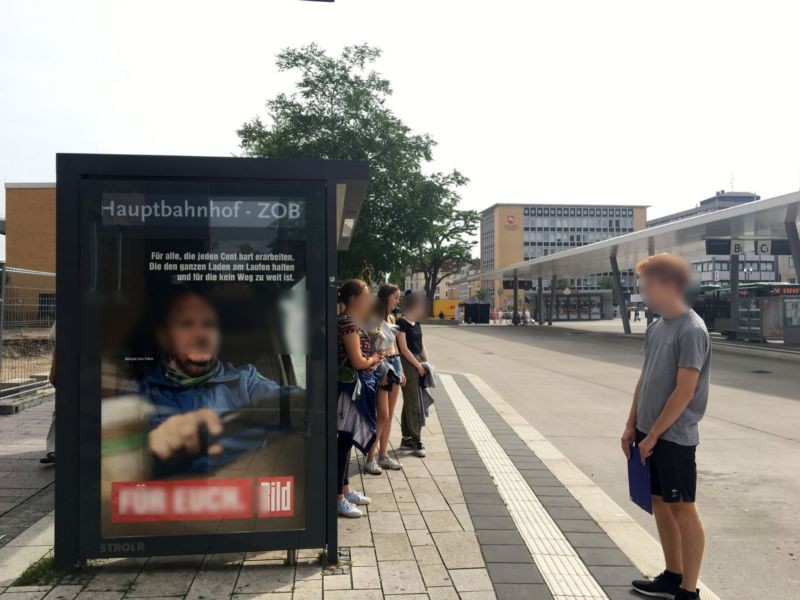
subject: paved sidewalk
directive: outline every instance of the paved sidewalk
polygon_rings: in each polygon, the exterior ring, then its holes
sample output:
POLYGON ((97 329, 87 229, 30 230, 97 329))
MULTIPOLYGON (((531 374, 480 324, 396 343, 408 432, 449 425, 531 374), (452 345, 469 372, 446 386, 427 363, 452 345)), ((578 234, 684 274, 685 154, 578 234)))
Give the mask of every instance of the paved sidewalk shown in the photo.
POLYGON ((0 549, 53 509, 53 484, 55 471, 54 467, 41 465, 38 460, 45 455, 45 440, 50 424, 54 403, 52 394, 46 401, 13 415, 0 416, 0 549))
MULTIPOLYGON (((586 477, 549 450, 549 443, 475 376, 442 374, 442 386, 435 390, 436 402, 423 436, 429 454, 423 460, 398 451, 404 469, 377 476, 359 475, 364 458, 352 461, 351 482, 373 498, 364 519, 340 519, 340 565, 326 569, 320 561, 321 550, 300 551, 298 566, 286 566, 282 552, 93 561, 83 569, 44 586, 0 588, 0 600, 118 600, 134 598, 269 600, 338 600, 354 598, 369 600, 619 600, 636 598, 629 590, 629 581, 641 573, 607 532, 631 520, 618 507, 607 524, 591 506, 596 499, 586 477)), ((52 518, 48 515, 2 550, 42 556, 52 545, 52 518)), ((400 439, 398 424, 391 435, 395 448, 400 439)))
MULTIPOLYGON (((424 461, 401 452, 397 454, 405 468, 381 476, 359 475, 363 462, 351 466, 351 482, 373 498, 365 518, 339 521, 342 559, 337 569, 322 569, 318 549, 300 552, 298 566, 285 566, 283 552, 197 556, 175 558, 125 559, 94 561, 79 573, 64 578, 54 586, 10 587, 0 596, 3 600, 75 599, 114 600, 125 598, 156 598, 285 600, 336 599, 355 597, 370 600, 382 598, 448 600, 452 599, 481 600, 495 597, 444 437, 434 412, 429 420, 424 435, 428 453, 424 461)), ((45 518, 36 537, 39 548, 43 537, 52 539, 52 524, 45 518)), ((393 443, 399 443, 399 423, 393 432, 393 443)))

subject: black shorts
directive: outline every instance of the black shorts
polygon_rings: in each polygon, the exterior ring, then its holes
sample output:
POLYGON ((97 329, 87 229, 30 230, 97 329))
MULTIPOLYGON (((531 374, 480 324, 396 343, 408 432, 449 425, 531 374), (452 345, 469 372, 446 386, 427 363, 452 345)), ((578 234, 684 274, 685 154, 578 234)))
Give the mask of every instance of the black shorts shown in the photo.
MULTIPOLYGON (((696 494, 696 483, 697 477, 695 456, 696 452, 696 446, 684 446, 659 438, 649 459, 651 482, 651 495, 660 496, 664 502, 694 502, 696 494)), ((636 435, 637 444, 647 436, 643 433, 637 430, 636 435)))

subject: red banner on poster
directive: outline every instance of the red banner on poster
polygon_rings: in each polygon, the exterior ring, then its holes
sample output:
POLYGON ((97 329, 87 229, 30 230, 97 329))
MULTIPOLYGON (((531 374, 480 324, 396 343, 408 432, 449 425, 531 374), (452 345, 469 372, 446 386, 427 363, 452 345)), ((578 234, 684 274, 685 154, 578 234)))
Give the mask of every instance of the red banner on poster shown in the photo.
POLYGON ((253 480, 249 478, 229 479, 133 482, 112 482, 112 522, 142 522, 232 519, 251 518, 253 514, 253 480))
POLYGON ((188 521, 285 517, 294 515, 294 476, 254 478, 167 481, 112 482, 111 517, 113 522, 121 523, 132 522, 188 521))

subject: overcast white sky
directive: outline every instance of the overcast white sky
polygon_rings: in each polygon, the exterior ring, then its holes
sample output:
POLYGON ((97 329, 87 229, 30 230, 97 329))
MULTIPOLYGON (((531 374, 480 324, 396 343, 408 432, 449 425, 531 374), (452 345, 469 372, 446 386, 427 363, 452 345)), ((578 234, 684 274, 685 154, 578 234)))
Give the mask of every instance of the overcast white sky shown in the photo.
POLYGON ((800 6, 796 1, 595 1, 337 0, 332 4, 294 0, 224 1, 53 1, 3 0, 0 4, 0 181, 53 181, 55 152, 152 153, 226 156, 239 151, 235 130, 244 121, 264 111, 264 99, 291 87, 292 77, 275 73, 274 55, 280 48, 314 42, 336 52, 344 45, 366 41, 385 50, 378 68, 394 83, 393 108, 415 130, 432 134, 438 141, 434 169, 460 168, 472 181, 463 193, 465 207, 480 209, 497 202, 611 202, 651 204, 650 216, 687 208, 720 189, 749 190, 768 197, 800 189, 800 6))

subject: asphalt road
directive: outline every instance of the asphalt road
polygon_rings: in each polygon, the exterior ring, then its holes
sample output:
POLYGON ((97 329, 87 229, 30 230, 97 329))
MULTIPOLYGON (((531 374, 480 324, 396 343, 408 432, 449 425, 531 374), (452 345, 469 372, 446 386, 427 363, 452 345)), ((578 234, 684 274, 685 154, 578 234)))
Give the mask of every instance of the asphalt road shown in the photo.
MULTIPOLYGON (((722 599, 795 597, 800 583, 800 363, 720 352, 714 353, 709 407, 701 428, 702 443, 698 449, 698 502, 707 530, 707 553, 701 577, 722 599)), ((641 341, 617 335, 570 331, 562 328, 493 326, 477 327, 427 326, 423 331, 432 361, 442 371, 473 373, 481 377, 587 475, 656 537, 651 517, 631 504, 628 498, 625 464, 618 444, 641 363, 641 341)))

